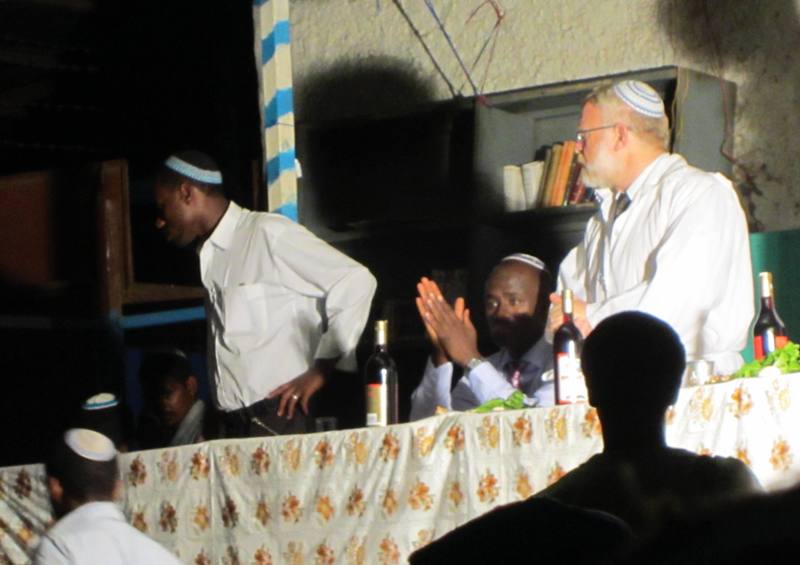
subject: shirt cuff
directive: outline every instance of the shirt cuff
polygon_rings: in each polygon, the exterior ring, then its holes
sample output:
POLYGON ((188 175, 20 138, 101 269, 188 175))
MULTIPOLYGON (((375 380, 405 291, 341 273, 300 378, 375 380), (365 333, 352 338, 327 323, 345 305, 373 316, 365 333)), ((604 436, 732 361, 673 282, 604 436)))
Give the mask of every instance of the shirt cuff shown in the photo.
POLYGON ((491 363, 485 361, 468 372, 465 378, 468 382, 470 388, 480 404, 496 398, 506 399, 516 390, 506 379, 491 363))
POLYGON ((412 421, 434 415, 437 406, 441 406, 448 410, 452 410, 452 403, 450 389, 453 368, 452 363, 445 363, 438 367, 434 367, 429 357, 421 382, 413 392, 411 396, 411 410, 410 417, 412 421))
POLYGON ((430 357, 427 362, 423 380, 420 386, 423 388, 424 393, 430 397, 435 399, 436 403, 444 408, 451 409, 451 404, 450 393, 453 370, 453 366, 451 362, 447 362, 437 367, 434 366, 430 357))

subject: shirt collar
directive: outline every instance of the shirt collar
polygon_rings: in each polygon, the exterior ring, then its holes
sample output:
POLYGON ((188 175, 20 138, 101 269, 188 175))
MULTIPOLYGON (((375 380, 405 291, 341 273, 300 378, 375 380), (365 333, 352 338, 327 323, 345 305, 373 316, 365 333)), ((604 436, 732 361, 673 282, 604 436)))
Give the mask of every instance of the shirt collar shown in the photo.
MULTIPOLYGON (((661 164, 666 162, 671 155, 668 153, 663 153, 650 162, 627 189, 626 192, 632 204, 635 200, 637 195, 642 189, 648 185, 647 178, 657 170, 661 168, 661 164)), ((608 188, 598 188, 595 193, 600 197, 602 203, 601 208, 607 217, 617 192, 608 188)))
POLYGON ((70 513, 76 516, 90 516, 92 519, 105 518, 119 519, 124 521, 124 516, 119 508, 114 502, 108 501, 92 501, 81 505, 70 513))
POLYGON ((647 179, 656 171, 660 168, 662 163, 666 161, 670 155, 669 153, 663 153, 651 161, 628 188, 626 192, 632 203, 633 203, 637 195, 648 185, 647 179))
POLYGON ((235 231, 238 224, 239 220, 243 213, 243 209, 231 200, 225 212, 217 225, 207 240, 217 247, 223 249, 227 249, 231 246, 235 231))

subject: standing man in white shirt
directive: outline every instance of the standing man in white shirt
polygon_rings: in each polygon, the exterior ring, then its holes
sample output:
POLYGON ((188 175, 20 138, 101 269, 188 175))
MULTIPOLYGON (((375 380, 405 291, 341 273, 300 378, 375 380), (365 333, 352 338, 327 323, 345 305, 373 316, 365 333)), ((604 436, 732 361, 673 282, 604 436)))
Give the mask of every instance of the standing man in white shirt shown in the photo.
POLYGON ((78 428, 67 431, 48 458, 46 466, 49 493, 54 510, 59 519, 42 538, 34 557, 34 565, 128 565, 141 564, 180 565, 179 559, 156 542, 129 524, 114 501, 121 493, 122 483, 118 478, 117 452, 110 438, 92 430, 78 428))
MULTIPOLYGON (((649 85, 638 81, 625 81, 596 89, 586 98, 581 113, 576 146, 583 168, 583 179, 588 186, 597 187, 602 201, 600 211, 588 222, 583 240, 561 263, 558 286, 574 292, 574 320, 585 336, 604 318, 625 310, 640 310, 664 320, 677 331, 686 350, 687 362, 702 359, 712 361, 718 374, 730 374, 743 363, 740 351, 745 347, 754 311, 751 262, 747 224, 738 198, 729 180, 719 174, 704 172, 689 165, 681 156, 669 153, 669 126, 662 99, 649 85)), ((552 333, 562 321, 560 297, 553 293, 548 330, 552 333)))
POLYGON ((542 382, 542 374, 552 366, 552 348, 543 337, 548 307, 547 297, 551 287, 550 276, 541 260, 531 255, 517 253, 504 258, 494 268, 487 279, 484 300, 485 311, 491 339, 501 349, 484 359, 477 349, 477 336, 462 298, 457 298, 453 308, 445 302, 436 284, 424 277, 418 285, 417 306, 433 349, 421 382, 412 394, 411 421, 433 415, 437 406, 457 410, 471 409, 495 398, 506 398, 518 389, 527 396, 530 405, 552 405, 554 401, 553 382, 542 382), (464 376, 452 387, 454 364, 464 369, 464 376))
POLYGON ((230 201, 223 192, 222 175, 213 159, 197 151, 184 151, 167 158, 156 179, 155 198, 159 213, 155 224, 173 244, 181 246, 197 243, 202 283, 207 291, 206 308, 209 332, 208 366, 212 381, 212 395, 220 412, 225 437, 238 437, 302 433, 310 428, 309 402, 335 368, 346 371, 356 370, 355 350, 368 316, 376 282, 370 271, 282 215, 247 210, 230 201))

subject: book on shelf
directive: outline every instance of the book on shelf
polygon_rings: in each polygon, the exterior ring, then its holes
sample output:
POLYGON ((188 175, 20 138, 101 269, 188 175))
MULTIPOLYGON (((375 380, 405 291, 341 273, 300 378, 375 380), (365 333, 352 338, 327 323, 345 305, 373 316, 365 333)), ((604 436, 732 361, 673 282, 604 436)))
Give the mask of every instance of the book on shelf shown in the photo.
POLYGON ((554 184, 557 174, 563 147, 563 143, 556 143, 552 145, 550 155, 550 161, 547 168, 546 175, 547 175, 541 197, 540 207, 546 207, 551 205, 550 203, 553 198, 553 190, 554 184))
POLYGON ((572 193, 568 202, 569 205, 580 204, 589 201, 590 199, 585 183, 579 178, 576 182, 573 188, 572 193))
POLYGON ((503 187, 504 207, 506 211, 517 211, 526 209, 527 205, 523 185, 522 168, 517 165, 507 165, 503 167, 503 187))
POLYGON ((569 181, 568 179, 565 203, 566 205, 571 204, 576 204, 581 202, 585 194, 585 187, 581 179, 581 174, 582 166, 578 160, 576 155, 570 170, 569 181))
POLYGON ((544 158, 519 165, 507 165, 503 167, 503 189, 504 209, 508 212, 547 207, 558 207, 585 202, 588 198, 587 188, 581 180, 582 166, 575 151, 575 140, 567 140, 544 148, 539 154, 544 158))
POLYGON ((525 194, 525 199, 527 204, 527 208, 535 208, 538 203, 539 191, 541 184, 541 179, 543 175, 545 163, 540 160, 525 163, 521 166, 522 172, 523 187, 525 194))
POLYGON ((569 140, 562 143, 562 147, 554 179, 550 197, 548 201, 548 206, 560 206, 564 204, 569 174, 571 166, 575 159, 575 140, 569 140))
POLYGON ((546 188, 547 179, 552 162, 552 146, 548 146, 545 150, 544 156, 542 160, 543 162, 542 172, 539 181, 539 185, 536 196, 536 200, 532 204, 531 208, 538 208, 543 206, 544 199, 544 195, 546 188))

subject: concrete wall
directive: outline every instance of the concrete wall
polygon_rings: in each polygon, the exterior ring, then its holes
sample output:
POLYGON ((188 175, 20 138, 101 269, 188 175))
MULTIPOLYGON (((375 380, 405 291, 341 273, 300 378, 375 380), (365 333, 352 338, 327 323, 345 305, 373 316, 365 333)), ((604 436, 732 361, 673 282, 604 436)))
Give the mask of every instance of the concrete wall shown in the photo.
MULTIPOLYGON (((679 65, 722 76, 738 84, 738 100, 730 115, 734 126, 735 181, 755 231, 800 227, 800 191, 794 189, 800 172, 800 125, 797 110, 800 67, 795 60, 800 41, 799 0, 602 0, 590 4, 582 0, 496 0, 504 12, 495 40, 491 40, 475 66, 474 62, 498 21, 492 4, 484 0, 433 0, 434 6, 480 91, 487 93, 665 65, 679 65)), ((473 90, 423 0, 292 0, 293 53, 297 116, 299 121, 397 112, 407 105, 457 95, 473 95, 473 90), (409 19, 429 48, 430 55, 412 30, 409 19)))

